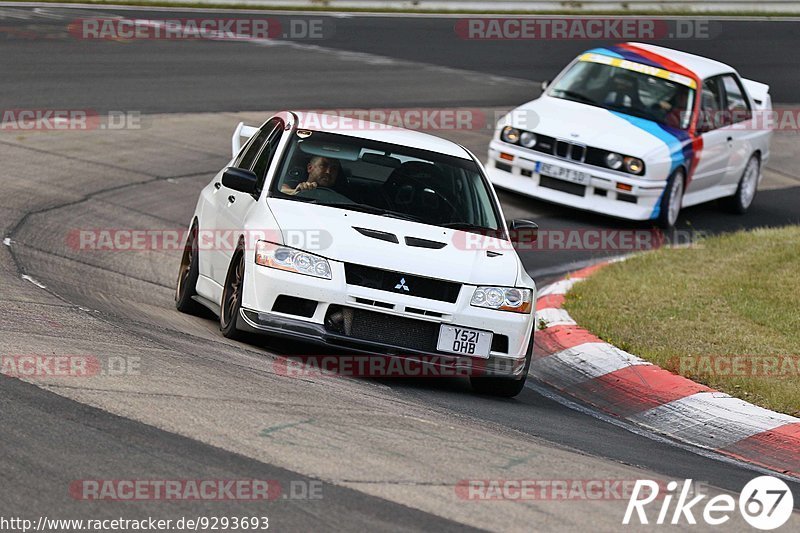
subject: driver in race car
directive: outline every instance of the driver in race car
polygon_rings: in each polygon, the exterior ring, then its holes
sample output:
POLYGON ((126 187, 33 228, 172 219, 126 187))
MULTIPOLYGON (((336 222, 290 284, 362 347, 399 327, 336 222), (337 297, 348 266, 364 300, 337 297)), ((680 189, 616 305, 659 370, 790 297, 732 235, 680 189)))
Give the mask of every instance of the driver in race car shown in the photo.
POLYGON ((301 191, 313 189, 320 187, 334 188, 341 171, 341 165, 338 159, 332 159, 321 156, 313 156, 309 162, 306 169, 308 174, 306 181, 297 183, 287 182, 281 186, 281 192, 291 195, 294 195, 301 191))

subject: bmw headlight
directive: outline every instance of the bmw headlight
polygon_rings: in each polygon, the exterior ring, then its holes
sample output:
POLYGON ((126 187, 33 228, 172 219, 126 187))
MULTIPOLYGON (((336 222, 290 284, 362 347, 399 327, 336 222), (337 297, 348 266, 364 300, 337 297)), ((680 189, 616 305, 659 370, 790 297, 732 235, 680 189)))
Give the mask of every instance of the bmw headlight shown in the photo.
POLYGON ((474 306, 520 313, 530 313, 532 305, 532 293, 531 289, 482 286, 476 288, 471 301, 471 305, 474 306))
POLYGON ((624 160, 625 169, 630 173, 635 174, 641 174, 644 169, 644 164, 642 160, 637 158, 631 157, 625 157, 624 160))
POLYGON ((605 162, 608 167, 612 169, 617 170, 621 168, 623 164, 623 159, 621 155, 613 152, 609 152, 605 158, 605 162))
POLYGON ((299 273, 325 279, 332 279, 330 264, 325 258, 299 250, 276 244, 267 241, 259 240, 256 244, 255 262, 259 265, 299 273))
POLYGON ((505 142, 515 144, 519 141, 520 137, 520 130, 517 129, 510 126, 505 126, 501 132, 501 139, 505 142))
POLYGON ((525 131, 520 134, 520 144, 527 148, 534 148, 537 142, 537 138, 535 134, 531 132, 525 131))

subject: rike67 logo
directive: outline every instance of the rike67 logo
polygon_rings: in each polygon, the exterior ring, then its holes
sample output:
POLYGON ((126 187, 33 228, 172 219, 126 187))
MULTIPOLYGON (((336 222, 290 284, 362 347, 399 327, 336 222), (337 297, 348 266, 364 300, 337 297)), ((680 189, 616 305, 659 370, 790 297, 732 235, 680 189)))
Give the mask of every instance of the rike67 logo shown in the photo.
MULTIPOLYGON (((625 525, 633 523, 648 524, 697 524, 699 516, 706 524, 714 526, 725 524, 736 514, 737 502, 733 496, 725 494, 717 495, 704 502, 708 495, 703 494, 692 494, 692 480, 687 479, 681 487, 677 481, 670 481, 666 486, 666 494, 659 494, 659 490, 663 485, 651 480, 637 480, 627 506, 623 521, 625 525), (658 508, 657 516, 653 522, 653 515, 649 516, 645 507, 658 500, 660 504, 652 507, 651 512, 658 508)), ((749 525, 760 530, 773 530, 785 524, 791 516, 794 504, 792 492, 786 483, 777 478, 769 476, 760 476, 747 483, 742 490, 738 499, 738 510, 749 525)))

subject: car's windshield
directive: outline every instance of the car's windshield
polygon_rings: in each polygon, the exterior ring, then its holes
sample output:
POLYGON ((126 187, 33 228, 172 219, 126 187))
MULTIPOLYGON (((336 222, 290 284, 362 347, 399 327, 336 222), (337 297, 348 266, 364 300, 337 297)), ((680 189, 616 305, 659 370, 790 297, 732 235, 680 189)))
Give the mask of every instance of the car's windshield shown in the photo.
POLYGON ((695 91, 689 86, 695 82, 684 76, 653 67, 627 62, 622 63, 626 68, 611 64, 610 58, 593 54, 586 54, 567 71, 548 91, 548 96, 575 101, 650 120, 673 128, 688 129, 695 91))
POLYGON ((361 138, 316 131, 301 130, 293 133, 280 170, 270 185, 270 196, 308 202, 444 227, 475 231, 495 230, 502 231, 498 212, 487 184, 475 162, 438 153, 379 142, 361 138))

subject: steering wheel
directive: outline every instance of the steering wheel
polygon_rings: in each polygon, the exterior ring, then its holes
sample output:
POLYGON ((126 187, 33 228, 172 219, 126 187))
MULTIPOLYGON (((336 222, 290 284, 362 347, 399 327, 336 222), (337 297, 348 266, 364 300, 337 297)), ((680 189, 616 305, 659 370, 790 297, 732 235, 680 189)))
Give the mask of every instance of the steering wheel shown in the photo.
POLYGON ((296 193, 298 195, 302 195, 313 198, 315 199, 333 203, 342 203, 351 202, 351 199, 332 188, 323 186, 318 186, 314 188, 301 190, 296 193))
MULTIPOLYGON (((407 175, 403 175, 402 178, 398 176, 398 177, 392 180, 392 182, 387 184, 391 188, 402 185, 409 182, 414 185, 415 192, 428 190, 433 193, 449 208, 448 219, 454 214, 458 212, 458 210, 451 201, 439 192, 430 187, 430 186, 420 179, 407 175)), ((394 205, 394 200, 391 198, 391 204, 394 205)))

